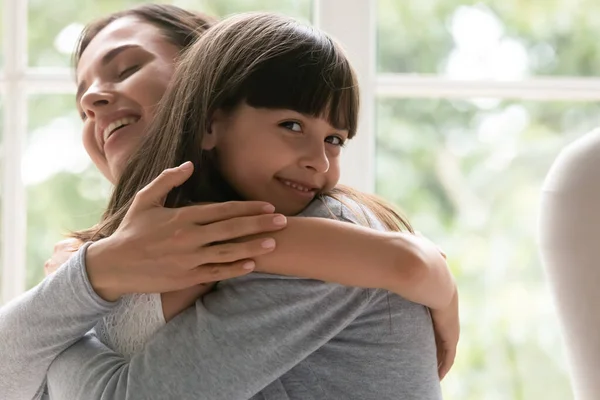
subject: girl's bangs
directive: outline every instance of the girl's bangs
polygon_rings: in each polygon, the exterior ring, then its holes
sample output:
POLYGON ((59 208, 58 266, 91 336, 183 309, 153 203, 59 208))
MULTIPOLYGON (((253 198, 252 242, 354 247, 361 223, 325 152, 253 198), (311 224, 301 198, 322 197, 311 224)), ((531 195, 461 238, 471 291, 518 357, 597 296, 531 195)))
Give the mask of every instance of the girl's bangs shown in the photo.
POLYGON ((235 94, 229 98, 228 105, 233 106, 245 100, 249 106, 259 108, 290 109, 303 114, 326 119, 330 125, 341 130, 348 130, 351 138, 355 133, 357 125, 359 94, 354 73, 348 61, 338 48, 328 39, 325 43, 306 42, 291 51, 286 51, 262 62, 255 70, 246 77, 235 94))

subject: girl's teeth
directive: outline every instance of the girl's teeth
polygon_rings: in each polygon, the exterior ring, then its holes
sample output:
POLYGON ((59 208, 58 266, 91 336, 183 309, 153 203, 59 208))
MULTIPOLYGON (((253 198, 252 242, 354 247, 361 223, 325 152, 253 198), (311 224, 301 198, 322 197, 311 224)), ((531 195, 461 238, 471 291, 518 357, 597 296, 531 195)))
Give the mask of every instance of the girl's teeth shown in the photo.
POLYGON ((287 181, 283 181, 286 185, 298 190, 306 192, 310 192, 312 190, 308 188, 307 188, 291 182, 287 181))

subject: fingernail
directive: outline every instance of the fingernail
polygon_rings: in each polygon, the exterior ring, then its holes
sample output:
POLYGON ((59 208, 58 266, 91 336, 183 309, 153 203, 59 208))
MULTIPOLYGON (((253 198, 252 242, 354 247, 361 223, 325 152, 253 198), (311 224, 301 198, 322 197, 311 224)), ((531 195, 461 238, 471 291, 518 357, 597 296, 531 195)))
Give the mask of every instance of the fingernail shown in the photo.
POLYGON ((179 168, 184 171, 190 170, 193 166, 192 162, 190 161, 184 162, 186 163, 181 164, 179 168))
POLYGON ((273 205, 269 204, 268 204, 263 207, 264 212, 269 213, 273 213, 275 211, 275 207, 273 205))
POLYGON ((277 215, 273 220, 274 224, 280 226, 281 226, 285 225, 287 221, 286 217, 282 215, 277 215))
POLYGON ((253 270, 255 267, 255 262, 253 261, 246 261, 242 266, 243 269, 248 270, 253 270))
POLYGON ((264 240, 261 244, 262 247, 266 249, 270 249, 275 247, 275 240, 271 238, 264 240))

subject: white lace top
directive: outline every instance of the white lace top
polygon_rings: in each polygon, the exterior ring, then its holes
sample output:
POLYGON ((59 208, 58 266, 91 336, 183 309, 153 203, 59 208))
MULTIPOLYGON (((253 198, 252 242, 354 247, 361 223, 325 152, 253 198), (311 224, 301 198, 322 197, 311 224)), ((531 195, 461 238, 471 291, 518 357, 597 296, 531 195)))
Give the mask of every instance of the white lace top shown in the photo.
POLYGON ((96 331, 100 340, 109 347, 129 359, 136 353, 142 350, 145 344, 156 331, 166 324, 162 308, 161 298, 160 294, 132 294, 123 296, 118 306, 108 315, 101 320, 96 326, 96 331))

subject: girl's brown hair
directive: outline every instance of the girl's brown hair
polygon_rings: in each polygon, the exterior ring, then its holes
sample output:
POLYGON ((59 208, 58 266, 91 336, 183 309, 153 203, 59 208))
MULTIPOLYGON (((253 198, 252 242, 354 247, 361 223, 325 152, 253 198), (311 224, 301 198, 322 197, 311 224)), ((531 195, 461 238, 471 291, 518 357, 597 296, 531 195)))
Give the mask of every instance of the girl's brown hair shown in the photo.
POLYGON ((145 4, 114 13, 88 24, 81 33, 77 42, 75 50, 73 54, 73 63, 76 68, 83 53, 95 36, 111 23, 119 19, 127 17, 133 17, 151 24, 160 29, 165 38, 170 42, 183 50, 189 47, 201 35, 209 28, 217 22, 217 19, 202 13, 189 11, 176 6, 163 4, 145 4))
MULTIPOLYGON (((164 170, 191 160, 195 166, 193 175, 186 183, 172 191, 166 199, 166 207, 179 207, 198 202, 214 202, 241 199, 221 176, 214 163, 215 151, 202 151, 203 137, 209 129, 211 118, 217 110, 227 112, 244 102, 253 107, 264 108, 290 109, 308 115, 325 118, 333 126, 348 130, 350 139, 356 134, 359 103, 359 94, 355 74, 341 48, 325 33, 286 17, 264 13, 248 13, 231 17, 215 25, 185 52, 178 65, 172 82, 158 107, 156 116, 141 146, 131 158, 119 180, 101 222, 97 227, 76 234, 82 241, 95 240, 109 236, 116 230, 126 214, 137 192, 153 180, 164 170)), ((356 202, 372 212, 391 230, 410 229, 410 225, 389 205, 375 196, 358 192, 348 187, 338 187, 327 195, 356 202)))

